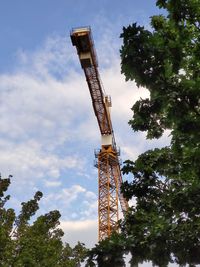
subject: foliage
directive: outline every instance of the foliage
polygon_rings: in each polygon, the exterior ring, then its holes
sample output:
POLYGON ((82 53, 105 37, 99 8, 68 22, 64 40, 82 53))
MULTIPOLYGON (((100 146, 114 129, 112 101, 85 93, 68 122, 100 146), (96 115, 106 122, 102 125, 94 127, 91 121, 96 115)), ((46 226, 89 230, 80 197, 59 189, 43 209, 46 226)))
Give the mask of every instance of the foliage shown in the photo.
POLYGON ((160 15, 151 17, 151 31, 135 23, 125 28, 122 33, 123 43, 121 51, 121 68, 127 80, 133 80, 140 86, 147 88, 150 93, 150 98, 138 100, 133 107, 133 118, 128 122, 134 131, 146 131, 148 139, 160 138, 167 129, 171 134, 171 142, 169 146, 161 149, 150 150, 140 155, 135 162, 127 160, 122 172, 133 174, 133 182, 125 182, 122 189, 127 199, 136 198, 137 205, 131 208, 122 225, 122 229, 127 238, 127 245, 132 254, 131 265, 135 266, 142 261, 152 261, 154 265, 166 266, 171 262, 175 262, 182 266, 187 264, 194 266, 200 263, 200 144, 200 0, 157 0, 157 6, 165 10, 166 16, 160 15))
POLYGON ((10 196, 5 196, 7 190, 10 184, 10 178, 4 179, 0 178, 0 266, 3 267, 46 267, 79 267, 86 256, 87 250, 82 243, 79 242, 73 249, 67 244, 63 244, 61 239, 64 234, 62 230, 58 228, 59 223, 60 213, 56 210, 40 216, 30 225, 30 220, 39 208, 38 203, 42 196, 42 192, 36 192, 34 198, 26 202, 22 202, 22 208, 18 217, 13 209, 7 209, 5 205, 8 200, 9 200, 10 196))
POLYGON ((96 266, 95 261, 99 267, 112 267, 110 266, 117 267, 125 267, 125 262, 123 256, 126 251, 126 242, 123 235, 120 235, 114 232, 113 233, 110 237, 103 240, 98 243, 94 248, 89 251, 88 256, 86 267, 92 267, 96 266))

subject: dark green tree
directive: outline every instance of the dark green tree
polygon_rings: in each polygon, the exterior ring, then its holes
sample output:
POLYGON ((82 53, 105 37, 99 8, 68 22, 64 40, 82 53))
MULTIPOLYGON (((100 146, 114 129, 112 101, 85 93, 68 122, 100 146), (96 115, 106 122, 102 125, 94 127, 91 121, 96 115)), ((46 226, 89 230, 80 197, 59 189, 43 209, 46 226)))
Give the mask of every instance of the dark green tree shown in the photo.
POLYGON ((171 131, 171 141, 170 145, 161 149, 150 150, 140 155, 135 162, 128 160, 123 168, 123 172, 133 175, 133 182, 125 182, 122 189, 127 199, 136 198, 136 206, 130 209, 122 225, 123 232, 126 236, 127 246, 132 254, 131 265, 135 266, 144 261, 152 261, 155 266, 166 266, 171 262, 175 262, 181 266, 195 266, 200 263, 200 134, 200 0, 157 0, 156 3, 163 15, 152 16, 149 30, 135 23, 123 29, 121 36, 123 40, 123 45, 121 51, 121 69, 127 80, 134 80, 137 85, 148 89, 150 93, 150 98, 138 100, 132 107, 134 117, 128 122, 134 131, 146 131, 148 139, 160 138, 166 129, 171 131))
POLYGON ((32 223, 30 223, 30 219, 38 211, 39 207, 38 203, 42 196, 42 192, 36 192, 34 198, 26 202, 22 203, 22 208, 18 217, 13 209, 7 209, 5 205, 8 200, 9 200, 10 196, 6 196, 6 192, 10 184, 10 178, 4 179, 0 178, 0 267, 56 267, 80 267, 81 262, 83 262, 87 254, 87 250, 83 244, 79 242, 73 249, 68 243, 64 244, 61 239, 64 234, 62 230, 58 228, 59 224, 60 213, 56 210, 40 216, 32 223))
POLYGON ((126 252, 126 248, 127 244, 124 236, 114 232, 110 237, 103 240, 98 243, 94 248, 89 251, 87 261, 86 267, 92 267, 96 266, 101 267, 125 267, 124 255, 126 252))

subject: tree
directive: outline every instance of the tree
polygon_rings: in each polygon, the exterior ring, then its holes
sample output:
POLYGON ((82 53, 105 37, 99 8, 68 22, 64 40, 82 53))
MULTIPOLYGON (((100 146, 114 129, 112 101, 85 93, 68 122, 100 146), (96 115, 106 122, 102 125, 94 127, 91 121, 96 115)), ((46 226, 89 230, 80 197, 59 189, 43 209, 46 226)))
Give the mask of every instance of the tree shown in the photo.
POLYGON ((123 29, 121 36, 123 40, 123 45, 121 51, 121 69, 127 80, 133 80, 137 83, 138 87, 142 86, 148 89, 150 93, 150 98, 138 100, 133 106, 133 118, 128 122, 134 131, 146 131, 148 139, 160 138, 167 129, 171 131, 171 141, 170 145, 161 149, 150 150, 140 155, 135 162, 127 160, 122 172, 134 175, 131 183, 125 182, 122 189, 126 198, 130 199, 134 196, 137 202, 136 206, 130 209, 122 225, 122 229, 127 238, 127 245, 132 254, 132 267, 143 261, 152 261, 155 266, 166 266, 171 262, 175 262, 182 266, 186 265, 193 266, 200 263, 200 134, 200 0, 157 0, 156 5, 161 8, 164 15, 151 16, 151 27, 150 31, 135 23, 123 29))
POLYGON ((126 252, 126 244, 125 237, 115 232, 113 232, 111 236, 101 241, 93 248, 89 251, 87 261, 86 267, 92 267, 96 266, 96 262, 98 267, 112 267, 110 266, 117 267, 125 267, 124 255, 126 252))
POLYGON ((5 267, 46 267, 80 267, 80 263, 86 258, 87 250, 80 241, 74 248, 71 248, 68 243, 63 244, 61 239, 64 234, 62 230, 58 228, 59 224, 60 213, 56 210, 40 216, 30 225, 30 220, 39 208, 38 203, 42 196, 42 192, 37 191, 33 199, 22 203, 22 208, 18 217, 13 209, 6 209, 5 205, 11 196, 5 196, 7 190, 10 184, 10 178, 4 179, 0 178, 0 266, 5 267))

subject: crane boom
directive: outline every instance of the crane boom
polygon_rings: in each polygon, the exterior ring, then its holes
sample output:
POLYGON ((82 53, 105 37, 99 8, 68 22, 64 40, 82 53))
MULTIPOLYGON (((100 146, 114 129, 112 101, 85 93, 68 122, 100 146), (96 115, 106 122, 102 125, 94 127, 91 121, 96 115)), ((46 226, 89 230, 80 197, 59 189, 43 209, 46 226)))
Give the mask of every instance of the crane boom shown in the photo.
POLYGON ((109 134, 113 133, 111 122, 107 110, 103 92, 97 67, 98 67, 97 58, 90 29, 91 28, 82 28, 73 30, 71 34, 72 44, 76 46, 80 61, 82 67, 85 73, 86 78, 90 92, 92 100, 94 111, 99 125, 100 131, 102 135, 109 134))
POLYGON ((86 79, 89 89, 95 114, 96 115, 102 139, 102 146, 100 150, 96 155, 97 160, 96 167, 98 168, 99 184, 99 202, 98 206, 99 222, 99 239, 101 240, 110 235, 112 231, 118 231, 118 221, 119 217, 118 210, 118 202, 119 200, 124 215, 128 208, 128 204, 120 191, 120 187, 122 183, 122 179, 119 161, 119 153, 117 150, 110 115, 111 102, 109 97, 104 95, 99 75, 97 58, 91 32, 89 27, 72 29, 71 36, 72 44, 76 47, 80 62, 85 74, 86 79))

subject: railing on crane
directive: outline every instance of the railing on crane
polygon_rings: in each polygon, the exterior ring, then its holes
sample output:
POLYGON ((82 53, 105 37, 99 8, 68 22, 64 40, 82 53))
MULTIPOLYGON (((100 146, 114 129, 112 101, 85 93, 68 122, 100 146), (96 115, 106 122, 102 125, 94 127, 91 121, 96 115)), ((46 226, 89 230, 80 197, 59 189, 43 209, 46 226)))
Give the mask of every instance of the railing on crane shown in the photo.
POLYGON ((110 235, 111 231, 116 229, 117 222, 112 222, 118 220, 118 203, 118 198, 124 215, 128 208, 128 204, 120 191, 120 187, 122 183, 122 178, 120 168, 119 156, 115 140, 114 133, 110 116, 111 101, 109 96, 104 95, 98 70, 98 63, 95 49, 90 27, 83 27, 85 28, 72 29, 71 36, 72 44, 76 47, 80 62, 85 74, 89 89, 92 101, 94 112, 96 116, 102 138, 102 147, 100 151, 96 156, 98 160, 97 166, 99 170, 99 218, 100 230, 103 234, 100 233, 100 239, 110 235), (109 228, 107 232, 103 232, 105 227, 109 228), (106 198, 109 203, 105 204, 105 200, 106 198), (114 193, 118 195, 114 198, 114 193), (107 188, 105 185, 103 181, 107 184, 107 188), (112 186, 115 189, 113 192, 112 186), (104 209, 104 212, 100 212, 104 209), (107 220, 107 223, 103 222, 107 220))

